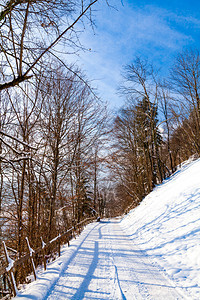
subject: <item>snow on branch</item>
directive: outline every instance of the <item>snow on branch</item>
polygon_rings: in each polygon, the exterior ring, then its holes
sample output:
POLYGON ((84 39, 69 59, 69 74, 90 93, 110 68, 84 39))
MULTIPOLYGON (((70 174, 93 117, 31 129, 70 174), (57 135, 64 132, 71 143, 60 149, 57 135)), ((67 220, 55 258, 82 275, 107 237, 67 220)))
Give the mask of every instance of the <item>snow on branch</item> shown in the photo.
POLYGON ((37 152, 37 149, 31 146, 27 143, 23 141, 22 141, 15 137, 4 132, 5 131, 0 130, 0 134, 1 134, 16 141, 25 146, 33 150, 36 150, 37 152))
POLYGON ((43 250, 46 246, 46 244, 43 240, 41 236, 42 248, 43 250))
POLYGON ((34 252, 35 252, 30 246, 29 241, 27 236, 26 238, 27 244, 30 256, 31 257, 32 257, 34 252))

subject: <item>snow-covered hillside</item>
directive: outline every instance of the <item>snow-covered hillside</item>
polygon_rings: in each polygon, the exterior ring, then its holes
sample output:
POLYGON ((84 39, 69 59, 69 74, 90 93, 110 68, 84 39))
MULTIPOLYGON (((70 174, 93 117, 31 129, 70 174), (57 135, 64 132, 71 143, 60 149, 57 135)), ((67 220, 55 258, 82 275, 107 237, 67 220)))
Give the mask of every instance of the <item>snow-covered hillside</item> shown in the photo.
POLYGON ((190 299, 200 299, 200 159, 192 162, 188 161, 169 179, 162 184, 156 187, 153 192, 146 197, 137 208, 133 210, 122 220, 121 224, 135 244, 148 255, 161 265, 170 278, 175 282, 176 286, 185 287, 190 299))

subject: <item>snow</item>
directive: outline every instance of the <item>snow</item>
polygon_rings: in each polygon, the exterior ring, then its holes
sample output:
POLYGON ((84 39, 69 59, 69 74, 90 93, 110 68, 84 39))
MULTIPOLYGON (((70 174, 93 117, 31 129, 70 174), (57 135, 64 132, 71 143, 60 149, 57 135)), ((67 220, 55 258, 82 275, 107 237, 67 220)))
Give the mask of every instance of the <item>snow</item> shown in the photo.
POLYGON ((45 299, 49 300, 84 299, 108 299, 112 300, 137 299, 156 299, 163 300, 184 299, 176 289, 174 285, 166 279, 161 269, 156 265, 151 263, 148 257, 143 252, 138 250, 120 226, 121 220, 118 218, 113 220, 106 220, 89 224, 79 237, 75 240, 73 240, 70 247, 65 246, 62 250, 62 255, 54 262, 48 265, 47 270, 41 275, 37 275, 38 280, 31 283, 23 293, 19 294, 15 299, 34 299, 40 300, 45 299))
POLYGON ((200 234, 200 175, 200 159, 196 160, 198 161, 185 163, 176 173, 162 184, 156 187, 153 192, 146 197, 138 207, 130 212, 122 221, 123 230, 126 230, 129 236, 134 242, 137 247, 143 251, 162 267, 170 279, 174 282, 176 286, 181 286, 190 299, 200 299, 200 234))
POLYGON ((24 299, 46 299, 50 300, 61 299, 122 299, 155 299, 159 300, 178 299, 200 299, 200 217, 200 160, 186 163, 171 177, 162 184, 156 187, 153 192, 144 199, 139 206, 131 211, 124 217, 89 224, 77 239, 71 242, 70 247, 66 245, 62 248, 61 255, 57 260, 49 264, 46 271, 37 274, 38 279, 27 286, 25 290, 19 293, 15 300, 24 299))
POLYGON ((12 260, 8 255, 7 259, 8 257, 8 267, 6 269, 7 273, 8 272, 13 268, 14 264, 14 260, 12 260))
POLYGON ((43 250, 46 246, 46 244, 43 240, 41 236, 42 248, 43 250))
POLYGON ((9 263, 7 268, 6 269, 7 273, 8 272, 13 268, 14 264, 14 260, 12 260, 8 255, 8 263, 9 263))
POLYGON ((30 246, 29 241, 27 236, 26 238, 27 244, 29 251, 30 257, 32 257, 34 252, 35 252, 30 246))
POLYGON ((14 264, 14 260, 12 260, 8 254, 7 248, 5 242, 4 241, 2 242, 4 246, 4 250, 6 255, 6 257, 8 261, 8 266, 6 268, 7 273, 8 272, 13 268, 14 264))
POLYGON ((15 293, 16 295, 18 292, 17 287, 15 281, 14 275, 13 274, 12 269, 14 265, 14 260, 12 260, 8 254, 7 248, 5 243, 3 240, 2 244, 3 242, 3 245, 6 257, 8 264, 7 268, 6 266, 6 271, 9 272, 10 272, 10 276, 12 277, 12 282, 14 287, 15 293))

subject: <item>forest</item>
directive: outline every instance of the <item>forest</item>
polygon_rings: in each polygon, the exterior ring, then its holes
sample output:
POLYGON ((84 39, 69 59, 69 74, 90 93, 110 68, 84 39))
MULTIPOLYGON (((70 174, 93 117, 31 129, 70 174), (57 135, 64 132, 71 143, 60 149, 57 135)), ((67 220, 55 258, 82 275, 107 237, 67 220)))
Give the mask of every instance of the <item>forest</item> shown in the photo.
POLYGON ((149 60, 142 57, 133 58, 133 62, 123 67, 121 83, 117 91, 125 101, 123 107, 112 117, 105 103, 101 100, 84 73, 78 66, 68 64, 61 54, 64 48, 74 51, 81 47, 75 25, 81 20, 83 27, 92 25, 92 9, 96 1, 80 1, 16 0, 8 0, 0 4, 0 45, 1 49, 0 78, 0 242, 4 241, 17 252, 18 258, 25 254, 25 239, 28 235, 32 247, 38 247, 41 243, 41 236, 44 236, 47 242, 56 236, 58 232, 62 232, 88 217, 113 217, 121 215, 139 204, 144 197, 157 185, 172 174, 180 163, 192 156, 197 157, 200 152, 200 107, 199 88, 200 58, 198 49, 188 49, 181 53, 172 61, 168 76, 164 79, 149 60))

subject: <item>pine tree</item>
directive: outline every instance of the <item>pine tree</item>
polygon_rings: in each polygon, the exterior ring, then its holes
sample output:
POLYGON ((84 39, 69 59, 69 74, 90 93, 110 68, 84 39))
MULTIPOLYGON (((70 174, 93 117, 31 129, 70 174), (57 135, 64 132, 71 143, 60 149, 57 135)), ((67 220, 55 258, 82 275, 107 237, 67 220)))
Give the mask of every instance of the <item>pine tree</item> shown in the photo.
POLYGON ((162 140, 161 136, 158 129, 157 106, 149 101, 150 100, 145 97, 139 101, 135 107, 134 114, 135 123, 136 139, 139 155, 141 157, 144 164, 144 171, 146 174, 148 187, 149 191, 153 188, 158 181, 163 179, 162 172, 161 163, 159 153, 159 148, 161 144, 162 140))

